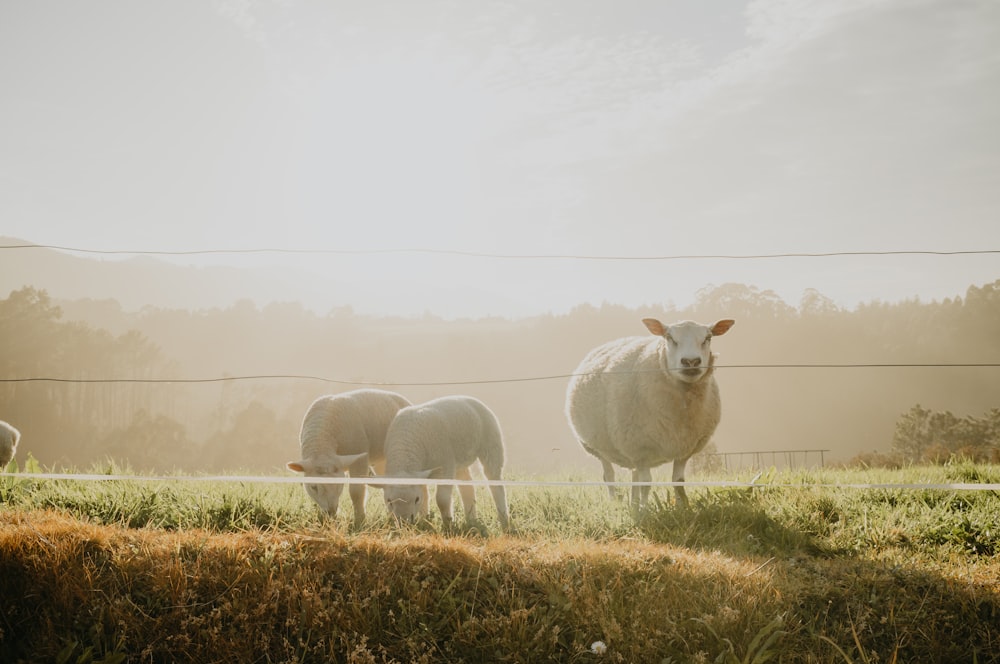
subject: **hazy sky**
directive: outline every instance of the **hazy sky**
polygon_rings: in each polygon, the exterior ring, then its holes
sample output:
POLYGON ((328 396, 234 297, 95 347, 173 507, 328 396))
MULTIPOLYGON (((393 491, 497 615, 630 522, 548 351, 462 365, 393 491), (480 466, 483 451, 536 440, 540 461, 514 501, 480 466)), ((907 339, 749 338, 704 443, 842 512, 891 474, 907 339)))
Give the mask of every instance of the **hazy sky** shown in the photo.
MULTIPOLYGON (((1000 249, 1000 7, 994 0, 689 0, 425 0, 421 2, 257 0, 143 2, 0 0, 0 233, 41 243, 101 249, 181 250, 234 248, 432 249, 511 254, 662 255, 861 251, 1000 249)), ((742 261, 597 261, 481 259, 406 253, 363 256, 256 256, 253 261, 292 264, 324 275, 288 298, 302 297, 321 310, 338 305, 403 314, 429 310, 446 315, 520 315, 592 302, 685 304, 705 285, 736 281, 776 290, 793 305, 806 288, 816 288, 846 307, 868 300, 939 299, 1000 277, 1000 255, 904 258, 873 257, 742 261)))

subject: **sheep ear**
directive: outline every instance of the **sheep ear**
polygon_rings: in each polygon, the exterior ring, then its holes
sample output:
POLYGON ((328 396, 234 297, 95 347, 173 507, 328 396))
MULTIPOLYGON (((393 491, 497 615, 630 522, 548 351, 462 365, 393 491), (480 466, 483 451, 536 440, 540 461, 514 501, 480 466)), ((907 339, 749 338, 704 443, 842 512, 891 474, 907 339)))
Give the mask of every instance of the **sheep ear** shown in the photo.
POLYGON ((306 472, 302 461, 295 461, 293 462, 289 462, 285 465, 288 469, 296 472, 306 472))
POLYGON ((344 471, 355 463, 367 458, 369 453, 359 453, 361 454, 349 455, 337 455, 335 458, 335 463, 338 468, 344 471))
POLYGON ((659 320, 651 318, 645 318, 641 321, 653 335, 660 336, 664 336, 666 333, 666 328, 659 320))
POLYGON ((432 468, 430 469, 422 470, 414 472, 412 476, 418 479, 428 479, 438 468, 432 468))
POLYGON ((712 336, 717 336, 725 334, 735 323, 735 320, 729 319, 723 319, 716 322, 711 329, 712 336))

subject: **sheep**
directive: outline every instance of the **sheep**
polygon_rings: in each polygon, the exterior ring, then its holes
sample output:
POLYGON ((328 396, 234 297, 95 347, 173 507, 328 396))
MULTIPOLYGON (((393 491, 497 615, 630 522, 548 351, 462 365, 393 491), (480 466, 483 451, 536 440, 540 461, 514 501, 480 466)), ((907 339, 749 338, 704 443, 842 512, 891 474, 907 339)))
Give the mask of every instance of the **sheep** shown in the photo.
MULTIPOLYGON (((610 341, 589 351, 575 371, 567 388, 566 414, 572 430, 583 448, 602 462, 604 482, 612 483, 615 479, 613 464, 632 469, 632 482, 651 482, 650 468, 672 461, 672 482, 683 482, 687 460, 706 446, 718 425, 721 415, 721 401, 714 373, 715 356, 710 349, 711 337, 725 334, 734 324, 735 320, 723 319, 710 326, 691 321, 683 321, 668 326, 655 319, 648 318, 641 320, 654 337, 628 337, 610 341)), ((650 486, 632 486, 632 509, 641 510, 647 502, 650 486)), ((688 502, 683 486, 675 486, 676 504, 687 508, 688 502)), ((609 492, 614 499, 617 491, 609 484, 609 492)))
MULTIPOLYGON (((482 402, 470 396, 447 396, 400 410, 390 427, 386 439, 386 477, 395 478, 471 480, 470 467, 479 459, 486 479, 501 481, 505 453, 502 435, 497 416, 482 402)), ((427 514, 427 485, 380 484, 388 510, 397 520, 412 522, 418 512, 427 514)), ((445 530, 450 530, 453 522, 452 496, 454 486, 438 485, 435 496, 445 530)), ((502 528, 507 531, 509 524, 509 513, 504 485, 491 485, 490 489, 502 528)), ((461 485, 459 489, 467 521, 476 520, 475 491, 472 485, 461 485)))
MULTIPOLYGON (((411 404, 409 400, 397 393, 376 389, 360 389, 344 393, 319 397, 309 407, 302 422, 300 434, 300 460, 286 463, 289 470, 317 477, 343 477, 349 471, 351 477, 368 476, 370 463, 377 469, 384 469, 384 445, 386 433, 397 411, 411 404)), ((307 493, 327 515, 335 518, 344 484, 304 484, 307 493)), ((353 504, 355 525, 361 525, 365 519, 366 484, 350 484, 349 493, 353 504)))
POLYGON ((4 472, 3 471, 14 456, 21 434, 16 428, 4 421, 0 420, 0 472, 4 472))

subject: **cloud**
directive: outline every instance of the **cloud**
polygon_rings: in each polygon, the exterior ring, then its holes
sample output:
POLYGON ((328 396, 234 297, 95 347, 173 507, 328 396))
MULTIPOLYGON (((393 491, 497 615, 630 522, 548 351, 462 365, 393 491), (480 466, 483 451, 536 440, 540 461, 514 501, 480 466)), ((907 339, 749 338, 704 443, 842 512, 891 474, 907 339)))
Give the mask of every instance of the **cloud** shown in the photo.
MULTIPOLYGON (((559 0, 338 4, 285 1, 215 0, 214 4, 145 11, 136 7, 52 18, 38 9, 0 29, 0 76, 11 102, 0 107, 0 178, 19 184, 0 196, 0 213, 31 229, 9 231, 62 245, 99 235, 126 244, 178 249, 202 245, 417 245, 521 253, 731 253, 897 247, 902 244, 954 248, 997 244, 1000 92, 1000 4, 970 0, 720 1, 708 5, 654 0, 559 0)), ((750 278, 749 269, 727 276, 700 268, 646 270, 610 265, 597 270, 571 268, 557 287, 566 299, 574 287, 616 301, 623 292, 636 299, 657 279, 692 285, 750 278)), ((505 280, 488 267, 490 286, 505 280)))
MULTIPOLYGON (((1000 116, 1000 68, 994 55, 1000 24, 996 9, 983 3, 885 2, 817 18, 812 28, 801 27, 808 20, 796 11, 787 21, 770 11, 766 28, 751 14, 757 33, 771 41, 752 47, 715 74, 693 109, 658 119, 649 114, 631 148, 636 156, 609 173, 595 165, 590 177, 604 185, 580 206, 584 223, 573 230, 597 247, 620 234, 612 220, 626 215, 650 237, 676 244, 679 228, 695 249, 707 242, 729 244, 732 249, 769 245, 789 249, 897 246, 901 243, 940 246, 998 241, 996 231, 986 231, 985 221, 1000 212, 1000 202, 983 174, 1000 172, 997 124, 988 118, 1000 116)), ((755 12, 784 4, 755 3, 755 12)))

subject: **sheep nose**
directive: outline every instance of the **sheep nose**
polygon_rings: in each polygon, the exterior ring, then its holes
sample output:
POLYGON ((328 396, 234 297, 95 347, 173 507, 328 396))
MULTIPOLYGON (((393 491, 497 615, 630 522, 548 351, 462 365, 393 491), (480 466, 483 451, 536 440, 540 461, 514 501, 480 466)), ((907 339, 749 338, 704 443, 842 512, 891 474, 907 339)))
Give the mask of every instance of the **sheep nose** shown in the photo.
POLYGON ((701 357, 694 357, 692 358, 682 358, 681 361, 682 366, 688 368, 695 368, 700 366, 702 362, 701 357))

